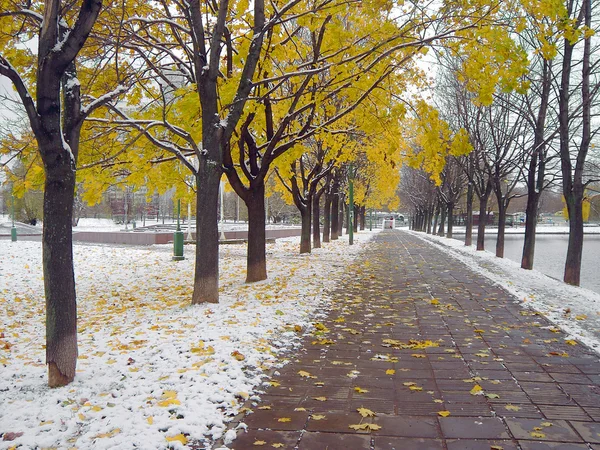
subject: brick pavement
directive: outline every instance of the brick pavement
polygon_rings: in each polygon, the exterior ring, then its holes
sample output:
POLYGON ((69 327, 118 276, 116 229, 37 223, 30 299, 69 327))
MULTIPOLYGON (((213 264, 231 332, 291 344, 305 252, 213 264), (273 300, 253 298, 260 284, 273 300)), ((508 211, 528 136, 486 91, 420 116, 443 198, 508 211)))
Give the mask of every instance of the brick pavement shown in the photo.
POLYGON ((304 341, 304 349, 292 357, 292 362, 276 372, 258 403, 247 404, 251 410, 241 419, 248 427, 229 447, 233 449, 270 448, 307 449, 487 450, 600 449, 600 362, 597 355, 579 343, 567 343, 563 333, 555 329, 542 316, 520 307, 514 297, 415 236, 399 231, 386 231, 377 235, 347 277, 331 295, 333 300, 330 312, 304 341), (362 417, 357 408, 365 408, 375 413, 374 417, 362 417))

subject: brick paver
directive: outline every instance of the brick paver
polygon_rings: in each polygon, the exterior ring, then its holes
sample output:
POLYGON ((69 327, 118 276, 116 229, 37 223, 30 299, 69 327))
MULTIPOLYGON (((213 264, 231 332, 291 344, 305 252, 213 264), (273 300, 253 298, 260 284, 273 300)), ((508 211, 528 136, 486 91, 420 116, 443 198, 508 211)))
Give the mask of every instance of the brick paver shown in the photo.
POLYGON ((519 302, 505 291, 413 235, 399 231, 386 231, 377 235, 345 280, 331 295, 333 300, 330 312, 304 341, 304 349, 292 357, 292 362, 274 374, 259 403, 248 403, 250 410, 241 420, 248 426, 229 447, 235 449, 266 448, 333 449, 485 450, 600 449, 600 363, 596 354, 579 343, 565 343, 565 337, 541 316, 520 307, 519 302), (362 417, 357 408, 366 408, 376 413, 374 417, 362 417), (350 425, 374 424, 374 429, 353 430, 350 425))

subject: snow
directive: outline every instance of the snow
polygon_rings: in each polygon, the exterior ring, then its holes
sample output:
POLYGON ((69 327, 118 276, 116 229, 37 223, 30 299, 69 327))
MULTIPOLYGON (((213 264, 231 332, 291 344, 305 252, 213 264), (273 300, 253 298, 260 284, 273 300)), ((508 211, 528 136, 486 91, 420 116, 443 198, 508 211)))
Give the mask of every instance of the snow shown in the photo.
MULTIPOLYGON (((75 381, 64 388, 50 389, 46 386, 44 304, 40 243, 0 241, 0 303, 4 312, 0 328, 0 433, 24 433, 12 441, 0 441, 0 450, 15 446, 25 449, 53 447, 64 448, 72 447, 101 449, 166 448, 168 440, 182 434, 191 440, 234 439, 225 427, 247 398, 258 398, 266 371, 285 365, 284 352, 300 345, 301 334, 294 328, 297 324, 304 331, 327 307, 326 289, 333 287, 373 234, 365 231, 355 235, 355 246, 348 246, 346 236, 306 255, 298 255, 299 238, 280 239, 267 246, 269 279, 259 283, 245 284, 245 246, 222 246, 220 252, 220 303, 190 306, 194 264, 193 247, 186 247, 186 261, 172 262, 172 246, 156 246, 143 248, 75 245, 74 252, 78 299, 79 360, 75 381)), ((171 446, 183 448, 183 444, 171 442, 171 446)))
POLYGON ((600 294, 584 288, 572 286, 533 270, 521 269, 519 264, 505 258, 498 258, 490 252, 476 251, 474 246, 466 247, 462 241, 410 231, 414 235, 426 240, 465 264, 471 269, 496 283, 516 297, 515 301, 520 303, 524 306, 539 312, 566 333, 565 339, 577 339, 589 346, 600 354, 600 294))

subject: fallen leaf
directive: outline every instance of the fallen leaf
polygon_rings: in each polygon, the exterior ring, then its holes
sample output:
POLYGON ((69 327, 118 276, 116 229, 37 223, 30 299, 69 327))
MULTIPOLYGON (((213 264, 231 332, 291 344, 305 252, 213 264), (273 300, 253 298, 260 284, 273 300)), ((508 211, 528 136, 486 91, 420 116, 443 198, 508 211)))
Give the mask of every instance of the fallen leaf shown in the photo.
POLYGON ((487 398, 496 399, 500 398, 501 397, 497 394, 491 393, 486 393, 485 395, 487 398))
POLYGON ((575 316, 575 319, 579 321, 581 321, 587 319, 587 315, 583 314, 582 314, 575 316))
POLYGON ((387 369, 386 371, 386 375, 394 375, 396 371, 393 369, 387 369))
POLYGON ((302 377, 308 378, 312 378, 312 375, 308 372, 302 370, 298 372, 298 376, 299 375, 302 377))
POLYGON ((360 393, 360 394, 369 392, 368 390, 360 388, 361 387, 355 387, 354 390, 355 392, 360 393))
POLYGON ((270 410, 271 408, 271 406, 265 405, 266 406, 261 406, 257 408, 260 410, 270 410))
POLYGON ((283 448, 285 445, 282 443, 274 443, 270 445, 273 447, 276 448, 283 448))
POLYGON ((374 417, 376 414, 372 411, 369 409, 361 407, 362 408, 358 408, 357 410, 362 417, 374 417))
POLYGON ((323 396, 319 397, 315 397, 312 399, 323 402, 327 400, 327 398, 323 396))
POLYGON ((257 440, 252 444, 256 446, 261 446, 266 444, 266 441, 258 440, 257 440))
POLYGON ((545 438, 546 436, 545 434, 537 431, 534 431, 530 432, 530 435, 535 438, 542 439, 540 438, 545 438))
POLYGON ((319 421, 320 420, 324 419, 327 416, 323 415, 311 415, 311 419, 319 421))
POLYGON ((445 410, 441 411, 438 411, 437 414, 442 417, 446 417, 450 416, 451 413, 449 411, 445 410))
POLYGON ((177 434, 177 435, 170 437, 166 437, 166 440, 169 442, 179 442, 184 445, 188 444, 187 443, 187 438, 182 434, 177 434))
POLYGON ((483 395, 483 389, 477 384, 470 390, 470 394, 473 395, 483 395))
POLYGON ((302 407, 298 407, 293 410, 295 411, 306 411, 306 408, 302 407))
POLYGON ((514 405, 510 404, 506 404, 508 405, 505 405, 505 409, 511 411, 518 411, 522 408, 521 407, 514 405))
POLYGON ((577 345, 577 342, 575 340, 569 339, 564 341, 566 342, 565 343, 569 345, 573 345, 571 346, 577 345))
POLYGON ((245 360, 245 356, 238 351, 237 350, 231 353, 231 354, 236 360, 241 361, 245 360))
POLYGON ((361 430, 374 431, 381 429, 381 426, 375 424, 365 423, 366 424, 361 424, 349 425, 349 428, 357 431, 361 430))
POLYGON ((280 419, 279 417, 278 422, 284 423, 289 422, 291 422, 291 418, 285 417, 281 418, 280 419))

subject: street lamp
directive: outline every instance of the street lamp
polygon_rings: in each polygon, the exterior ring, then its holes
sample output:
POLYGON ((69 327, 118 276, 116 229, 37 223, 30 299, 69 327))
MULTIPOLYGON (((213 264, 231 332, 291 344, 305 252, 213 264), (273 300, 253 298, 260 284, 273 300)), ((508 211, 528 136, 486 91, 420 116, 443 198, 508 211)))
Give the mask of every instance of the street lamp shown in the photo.
POLYGON ((353 245, 354 225, 354 213, 353 190, 353 176, 354 178, 353 170, 353 166, 354 165, 350 164, 348 173, 349 191, 349 208, 348 223, 349 245, 353 245))
POLYGON ((220 236, 220 240, 225 240, 224 227, 224 183, 222 180, 220 183, 220 236))
POLYGON ((12 196, 12 218, 11 237, 11 241, 16 243, 17 239, 17 230, 15 226, 15 198, 13 193, 12 196))

